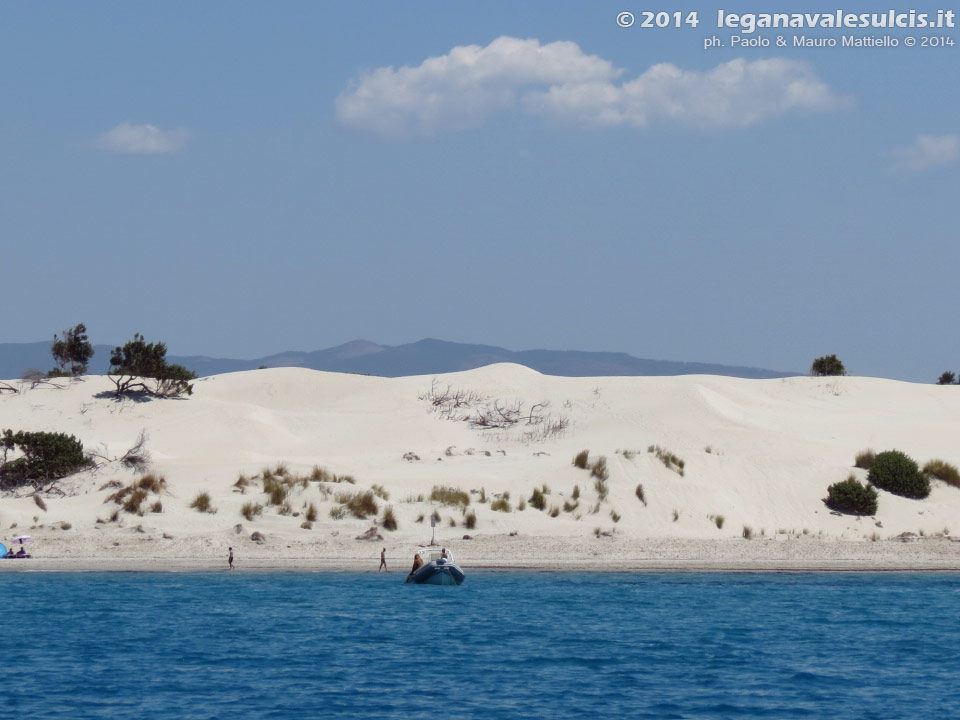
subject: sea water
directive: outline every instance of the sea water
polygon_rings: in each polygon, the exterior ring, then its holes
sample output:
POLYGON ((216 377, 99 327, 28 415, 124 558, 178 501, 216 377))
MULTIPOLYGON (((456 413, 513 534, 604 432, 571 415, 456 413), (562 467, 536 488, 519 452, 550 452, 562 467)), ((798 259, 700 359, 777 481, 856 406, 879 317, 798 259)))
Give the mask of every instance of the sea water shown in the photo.
POLYGON ((10 574, 0 572, 4 622, 0 637, 0 718, 86 718, 181 720, 196 718, 617 718, 957 718, 960 708, 960 574, 825 573, 812 574, 470 572, 461 587, 404 586, 402 571, 384 573, 10 574))

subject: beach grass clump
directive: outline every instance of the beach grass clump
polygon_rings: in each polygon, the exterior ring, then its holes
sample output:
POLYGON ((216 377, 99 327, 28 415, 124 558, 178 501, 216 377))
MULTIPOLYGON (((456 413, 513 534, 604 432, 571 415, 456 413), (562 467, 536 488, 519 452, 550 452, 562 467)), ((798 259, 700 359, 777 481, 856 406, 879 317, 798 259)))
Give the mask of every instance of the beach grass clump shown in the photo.
POLYGON ((477 518, 475 512, 472 510, 465 514, 464 521, 464 526, 468 529, 475 529, 477 522, 477 518))
POLYGON ((565 501, 563 505, 563 511, 569 513, 575 511, 579 507, 579 503, 575 502, 565 501))
POLYGON ((615 510, 611 510, 610 512, 610 516, 612 520, 614 523, 618 523, 621 518, 621 515, 616 512, 615 510))
POLYGON ((542 511, 546 509, 547 504, 545 496, 543 492, 540 488, 536 488, 535 487, 529 500, 530 505, 535 508, 542 511))
POLYGON ((455 506, 460 506, 464 508, 470 504, 470 500, 469 493, 459 488, 444 486, 434 486, 431 491, 430 498, 430 502, 438 502, 442 505, 455 506))
POLYGON ((148 492, 139 488, 129 487, 130 492, 126 494, 125 498, 122 503, 122 509, 127 513, 140 515, 144 514, 141 506, 148 496, 148 492))
POLYGON ((579 485, 574 485, 571 495, 572 499, 576 501, 577 500, 579 499, 580 495, 580 490, 579 485))
POLYGON ((679 520, 680 514, 678 510, 674 509, 672 514, 673 522, 677 522, 679 520))
POLYGON ((288 516, 293 514, 293 509, 289 502, 286 501, 277 506, 277 514, 283 516, 288 516))
POLYGON ((858 468, 864 469, 869 471, 877 454, 871 449, 866 449, 857 453, 855 457, 855 462, 854 466, 858 468))
POLYGON ((289 486, 284 481, 283 476, 279 476, 272 473, 267 474, 265 469, 263 477, 263 492, 268 495, 268 504, 278 506, 286 502, 289 490, 289 486))
POLYGON ((358 519, 364 519, 368 517, 377 515, 378 511, 378 507, 373 492, 368 490, 364 492, 358 491, 354 493, 346 492, 341 492, 336 495, 336 501, 348 512, 358 519))
POLYGON ((658 445, 652 445, 648 447, 648 452, 655 454, 658 459, 664 464, 664 466, 682 476, 684 476, 685 468, 685 461, 674 453, 658 445))
POLYGON ((636 487, 635 493, 637 497, 642 503, 645 506, 647 506, 647 499, 646 501, 643 485, 638 483, 636 487))
POLYGON ((725 522, 725 517, 722 515, 714 515, 709 519, 712 519, 718 529, 722 529, 725 522))
POLYGON ((554 518, 558 517, 560 513, 560 509, 556 505, 552 506, 548 513, 549 517, 554 518))
POLYGON ((601 481, 606 481, 609 477, 609 471, 607 465, 606 456, 601 456, 590 465, 590 476, 601 481))
POLYGON ((868 481, 878 488, 907 498, 920 499, 926 498, 930 492, 930 481, 926 474, 921 472, 916 462, 901 451, 892 450, 879 453, 875 458, 871 466, 868 476, 868 481))
POLYGON ((318 518, 318 512, 316 506, 311 502, 307 507, 305 513, 305 519, 310 522, 316 522, 318 518))
POLYGON ((242 494, 246 494, 246 490, 251 484, 252 486, 252 481, 246 474, 241 472, 233 486, 235 488, 236 488, 235 492, 239 491, 242 494))
POLYGON ((200 491, 194 498, 190 505, 190 507, 202 513, 215 514, 217 510, 212 507, 211 498, 208 492, 200 491))
POLYGON ((158 500, 151 505, 151 513, 162 513, 163 509, 162 502, 158 500))
POLYGON ((878 491, 869 484, 865 486, 851 474, 846 480, 828 486, 828 496, 825 503, 831 509, 841 513, 865 516, 876 514, 878 506, 878 491))
POLYGON ((606 480, 598 477, 594 481, 594 488, 597 494, 599 501, 602 502, 607 499, 609 492, 609 488, 606 480))
POLYGON ((956 466, 939 459, 934 459, 927 462, 923 468, 923 472, 944 482, 954 487, 960 488, 960 474, 956 466))
POLYGON ((371 491, 379 498, 385 501, 389 501, 389 493, 383 486, 378 484, 371 485, 371 491))
POLYGON ((589 450, 581 450, 575 457, 573 461, 573 465, 581 469, 587 469, 588 466, 589 450))
POLYGON ((166 489, 167 484, 166 479, 162 476, 158 476, 151 473, 142 476, 136 483, 137 488, 145 490, 150 493, 159 494, 166 489))
POLYGON ((248 502, 242 505, 240 511, 242 516, 249 521, 253 521, 255 517, 260 516, 264 510, 263 505, 258 503, 248 502))
POLYGON ((441 517, 438 511, 434 510, 431 515, 431 519, 433 522, 438 523, 441 521, 441 517))
POLYGON ((448 526, 454 529, 457 525, 456 521, 453 517, 449 517, 451 518, 448 518, 448 526))
POLYGON ((494 500, 490 505, 491 510, 508 513, 512 511, 512 507, 509 501, 509 494, 506 493, 502 496, 494 500))
POLYGON ((381 524, 384 529, 391 531, 397 530, 398 526, 398 522, 393 509, 392 506, 387 506, 383 512, 381 524))
POLYGON ((332 519, 336 520, 340 520, 346 516, 347 512, 346 508, 342 505, 337 505, 330 508, 329 515, 332 519))
POLYGON ((750 526, 744 525, 742 531, 742 537, 749 540, 753 538, 753 530, 750 526))
POLYGON ((338 483, 355 484, 356 480, 352 475, 338 475, 318 465, 314 465, 310 473, 307 477, 310 481, 319 482, 338 483))

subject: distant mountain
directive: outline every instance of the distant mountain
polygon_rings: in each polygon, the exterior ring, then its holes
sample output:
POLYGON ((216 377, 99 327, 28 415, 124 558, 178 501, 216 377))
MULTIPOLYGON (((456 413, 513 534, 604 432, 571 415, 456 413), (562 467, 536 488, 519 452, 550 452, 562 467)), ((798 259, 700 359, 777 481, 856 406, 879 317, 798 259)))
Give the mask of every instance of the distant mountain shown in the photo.
MULTIPOLYGON (((454 343, 433 339, 396 346, 386 346, 359 339, 336 347, 310 352, 290 351, 252 360, 168 355, 168 362, 182 364, 202 376, 267 367, 303 367, 319 370, 390 377, 436 374, 467 370, 494 363, 507 362, 524 365, 545 374, 575 377, 602 376, 666 376, 692 374, 703 374, 750 378, 781 378, 799 374, 747 367, 641 359, 624 353, 539 350, 513 351, 493 346, 454 343)), ((53 365, 49 342, 33 343, 0 343, 0 378, 14 379, 30 368, 49 370, 53 365)), ((94 345, 95 353, 89 368, 91 374, 106 374, 113 345, 94 345)))

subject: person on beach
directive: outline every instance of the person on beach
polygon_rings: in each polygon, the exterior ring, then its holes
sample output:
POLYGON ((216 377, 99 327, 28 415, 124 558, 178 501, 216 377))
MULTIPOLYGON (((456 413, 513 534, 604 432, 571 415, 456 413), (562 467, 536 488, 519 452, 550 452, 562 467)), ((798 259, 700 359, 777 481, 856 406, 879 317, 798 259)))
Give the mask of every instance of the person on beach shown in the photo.
POLYGON ((385 556, 385 547, 381 550, 380 561, 380 565, 378 569, 378 574, 381 569, 388 571, 385 556))
POLYGON ((229 547, 228 564, 230 570, 234 570, 234 556, 232 547, 229 547))

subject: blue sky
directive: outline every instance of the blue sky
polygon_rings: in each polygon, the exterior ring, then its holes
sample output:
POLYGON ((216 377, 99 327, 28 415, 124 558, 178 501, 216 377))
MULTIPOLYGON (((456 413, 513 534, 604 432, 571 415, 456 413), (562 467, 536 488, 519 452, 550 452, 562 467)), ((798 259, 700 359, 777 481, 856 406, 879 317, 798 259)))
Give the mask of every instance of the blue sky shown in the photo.
MULTIPOLYGON (((121 343, 138 331, 180 354, 255 357, 286 349, 317 349, 360 337, 392 345, 428 337, 509 347, 624 351, 643 357, 804 370, 815 356, 836 352, 854 373, 930 382, 945 369, 960 370, 957 208, 960 171, 960 47, 930 48, 703 48, 703 38, 739 34, 714 27, 718 6, 732 13, 834 11, 836 6, 750 4, 699 5, 699 28, 618 28, 616 14, 648 7, 626 2, 307 2, 212 2, 6 3, 0 9, 0 252, 4 342, 36 341, 84 321, 94 342, 121 343)), ((936 35, 960 41, 958 30, 758 30, 765 38, 936 35)), ((914 4, 909 8, 932 12, 949 6, 914 4)), ((848 12, 878 11, 865 3, 848 12)))

